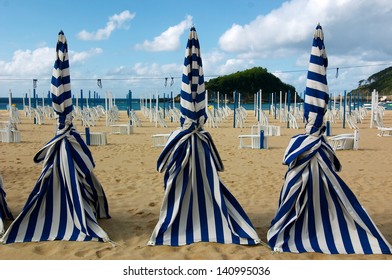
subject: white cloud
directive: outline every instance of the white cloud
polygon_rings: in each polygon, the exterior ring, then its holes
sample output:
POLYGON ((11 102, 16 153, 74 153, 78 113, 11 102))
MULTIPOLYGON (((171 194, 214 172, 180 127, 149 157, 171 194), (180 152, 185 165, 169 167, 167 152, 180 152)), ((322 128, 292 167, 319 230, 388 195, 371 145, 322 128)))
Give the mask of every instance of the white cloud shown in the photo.
POLYGON ((79 53, 75 52, 70 52, 69 57, 70 55, 70 63, 83 63, 90 58, 97 55, 101 54, 104 51, 100 48, 93 48, 88 51, 80 52, 79 53))
POLYGON ((135 13, 130 13, 127 9, 119 14, 116 14, 110 17, 108 22, 107 23, 105 28, 98 29, 96 32, 89 32, 85 30, 83 30, 77 34, 78 38, 82 40, 94 40, 96 41, 108 39, 113 31, 120 28, 127 28, 129 27, 125 24, 131 20, 135 17, 135 13))
POLYGON ((334 44, 347 50, 348 44, 352 47, 360 45, 368 46, 372 44, 372 40, 363 41, 364 35, 371 35, 377 39, 381 37, 385 38, 385 33, 374 31, 379 30, 385 30, 385 24, 392 21, 388 15, 392 9, 392 5, 386 0, 367 1, 361 0, 326 0, 322 1, 316 0, 293 0, 284 3, 281 7, 265 15, 259 15, 256 19, 245 25, 233 24, 219 39, 220 48, 224 51, 238 53, 252 53, 266 57, 278 54, 282 56, 286 51, 289 56, 294 51, 298 51, 311 44, 310 37, 319 21, 322 25, 326 35, 327 46, 332 40, 339 39, 334 44))
POLYGON ((219 75, 223 75, 230 74, 237 71, 242 71, 255 66, 254 61, 235 58, 231 58, 226 60, 224 64, 217 68, 217 72, 219 75))
POLYGON ((132 67, 132 71, 136 76, 143 77, 169 77, 174 76, 178 77, 182 74, 183 66, 184 65, 172 64, 167 64, 161 65, 157 63, 137 63, 132 67))
MULTIPOLYGON (((291 70, 295 68, 307 69, 313 31, 319 21, 322 26, 325 34, 325 40, 329 62, 330 72, 331 78, 330 89, 335 90, 342 88, 349 90, 357 86, 357 81, 366 78, 377 70, 373 67, 356 68, 357 66, 378 64, 384 62, 385 66, 376 67, 378 71, 386 67, 391 61, 392 50, 386 40, 392 37, 392 29, 386 27, 392 25, 392 2, 385 0, 368 1, 364 0, 293 0, 282 3, 282 6, 265 15, 260 15, 248 23, 243 25, 233 24, 219 39, 219 45, 222 51, 231 56, 230 60, 220 68, 225 69, 236 68, 231 66, 230 62, 242 59, 246 61, 257 60, 257 64, 267 68, 272 71, 276 71, 278 66, 273 64, 273 59, 291 59, 292 65, 288 60, 285 70, 291 70), (344 67, 348 67, 340 70, 339 78, 335 78, 336 67, 344 67), (346 73, 350 73, 346 79, 342 78, 346 73)), ((305 84, 303 80, 306 73, 299 72, 286 75, 278 74, 285 82, 292 83, 299 91, 305 84)))
POLYGON ((0 61, 0 75, 9 76, 7 75, 14 76, 21 78, 30 78, 39 76, 45 74, 51 73, 54 61, 55 55, 55 50, 52 48, 45 47, 32 50, 19 50, 15 51, 13 55, 12 60, 8 62, 4 61, 0 61))
POLYGON ((170 51, 177 50, 180 45, 180 38, 186 29, 190 28, 192 24, 192 16, 188 15, 185 20, 181 21, 179 24, 170 27, 158 36, 151 41, 145 40, 142 44, 138 44, 134 47, 139 50, 152 51, 154 52, 159 51, 170 51))
MULTIPOLYGON (((51 76, 56 54, 54 48, 44 47, 33 50, 18 50, 14 52, 12 60, 8 62, 4 61, 0 61, 0 75, 5 76, 11 76, 28 79, 31 78, 50 78, 51 76)), ((73 64, 82 64, 93 56, 95 56, 102 53, 102 49, 96 48, 85 52, 74 52, 70 51, 69 56, 71 68, 73 64)))
MULTIPOLYGON (((219 42, 221 48, 226 51, 231 52, 248 52, 253 51, 270 53, 277 48, 287 48, 310 37, 311 31, 319 21, 323 22, 328 15, 321 13, 321 18, 319 18, 317 10, 325 6, 326 1, 321 1, 313 0, 309 1, 301 0, 294 0, 285 3, 279 8, 266 15, 261 15, 248 24, 242 26, 235 24, 220 37, 219 42)), ((266 57, 269 54, 265 53, 266 57)))

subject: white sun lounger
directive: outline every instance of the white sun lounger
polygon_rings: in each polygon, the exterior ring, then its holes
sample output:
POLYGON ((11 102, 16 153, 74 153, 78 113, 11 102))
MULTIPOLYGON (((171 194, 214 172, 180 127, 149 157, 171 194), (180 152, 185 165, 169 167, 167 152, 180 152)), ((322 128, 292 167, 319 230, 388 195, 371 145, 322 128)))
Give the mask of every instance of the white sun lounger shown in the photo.
POLYGON ((268 136, 264 136, 262 146, 260 144, 260 134, 250 134, 248 135, 240 135, 238 136, 240 141, 239 148, 243 148, 260 149, 268 149, 268 136))
POLYGON ((0 129, 0 140, 1 142, 10 143, 19 143, 21 140, 20 131, 11 127, 12 125, 8 122, 4 122, 5 126, 5 127, 0 129))
POLYGON ((132 126, 128 123, 126 124, 114 124, 110 125, 112 129, 112 134, 124 134, 131 135, 129 134, 133 133, 133 126, 132 126))
POLYGON ((392 136, 392 127, 385 127, 383 123, 382 118, 378 116, 375 120, 376 126, 377 124, 378 132, 380 133, 376 134, 381 137, 386 136, 392 136))
POLYGON ((163 147, 165 146, 170 135, 171 134, 154 134, 156 135, 152 135, 153 147, 163 147))
POLYGON ((355 130, 354 133, 345 134, 341 134, 328 138, 328 141, 331 146, 334 150, 358 150, 359 146, 359 130, 355 130))
POLYGON ((392 136, 392 127, 378 127, 378 129, 379 133, 377 135, 381 137, 386 136, 392 136))
MULTIPOLYGON (((107 143, 107 136, 106 132, 90 132, 90 144, 91 146, 102 145, 106 145, 107 143)), ((80 134, 86 143, 86 134, 84 133, 80 133, 80 134)))

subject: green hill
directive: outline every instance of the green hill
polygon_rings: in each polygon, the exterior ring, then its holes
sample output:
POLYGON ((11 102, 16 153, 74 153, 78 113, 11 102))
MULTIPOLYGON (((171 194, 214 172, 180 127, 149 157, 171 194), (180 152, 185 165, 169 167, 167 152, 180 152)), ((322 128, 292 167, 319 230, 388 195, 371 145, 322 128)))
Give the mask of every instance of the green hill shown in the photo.
POLYGON ((368 77, 368 79, 359 81, 359 85, 357 89, 356 89, 352 91, 357 91, 359 90, 365 94, 369 94, 374 90, 378 91, 380 97, 381 96, 391 96, 392 94, 392 67, 389 67, 368 77))
POLYGON ((254 100, 254 94, 258 92, 261 89, 263 93, 263 101, 270 101, 271 93, 287 92, 290 91, 292 99, 294 99, 295 88, 291 85, 283 83, 280 79, 267 71, 267 69, 260 67, 255 67, 250 69, 211 79, 206 83, 206 88, 210 93, 219 92, 221 94, 227 94, 229 101, 232 101, 232 94, 235 90, 240 93, 242 102, 247 103, 252 103, 254 100))

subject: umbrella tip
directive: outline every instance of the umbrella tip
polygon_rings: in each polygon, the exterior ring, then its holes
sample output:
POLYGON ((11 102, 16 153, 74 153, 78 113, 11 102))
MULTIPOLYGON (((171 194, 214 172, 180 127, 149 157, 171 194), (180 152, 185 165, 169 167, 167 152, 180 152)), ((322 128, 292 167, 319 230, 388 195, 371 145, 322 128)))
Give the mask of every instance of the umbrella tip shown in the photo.
POLYGON ((64 35, 64 34, 63 30, 60 30, 58 34, 59 35, 64 35))

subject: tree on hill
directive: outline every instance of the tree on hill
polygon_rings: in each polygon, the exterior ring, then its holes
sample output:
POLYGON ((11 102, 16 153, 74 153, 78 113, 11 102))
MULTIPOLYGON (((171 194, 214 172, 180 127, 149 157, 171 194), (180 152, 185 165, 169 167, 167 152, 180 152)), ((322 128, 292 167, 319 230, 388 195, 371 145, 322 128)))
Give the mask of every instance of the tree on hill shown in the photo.
MULTIPOLYGON (((284 83, 277 77, 267 71, 267 69, 260 67, 255 67, 250 69, 211 79, 206 84, 206 88, 209 92, 209 94, 213 94, 219 91, 220 94, 227 94, 229 101, 232 101, 232 94, 235 90, 241 94, 241 100, 245 103, 251 103, 254 99, 254 94, 258 92, 261 89, 263 93, 263 102, 271 102, 271 93, 288 92, 289 90, 293 101, 294 99, 295 88, 291 85, 284 83)), ((298 95, 296 100, 299 100, 298 95)))
POLYGON ((359 83, 358 88, 351 91, 351 92, 355 92, 359 91, 366 96, 369 96, 373 90, 374 90, 378 91, 380 96, 391 96, 392 94, 392 67, 387 68, 369 76, 368 79, 359 81, 359 83))

